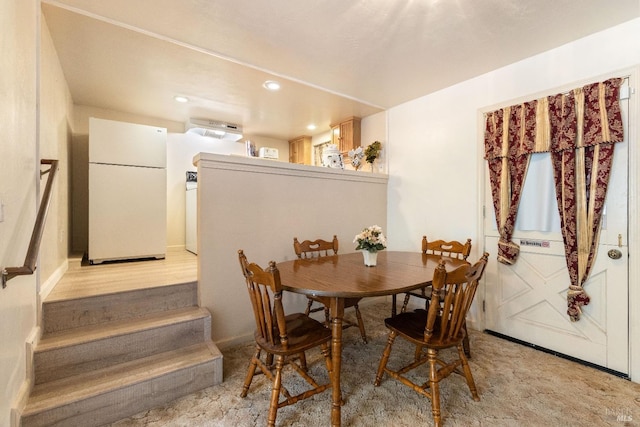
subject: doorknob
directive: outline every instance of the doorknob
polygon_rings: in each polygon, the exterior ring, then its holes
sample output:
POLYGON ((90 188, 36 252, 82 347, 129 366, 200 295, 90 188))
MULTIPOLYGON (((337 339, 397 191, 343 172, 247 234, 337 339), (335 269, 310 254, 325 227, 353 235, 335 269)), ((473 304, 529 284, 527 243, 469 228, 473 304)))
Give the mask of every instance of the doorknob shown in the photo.
POLYGON ((608 254, 609 258, 614 259, 620 259, 622 256, 622 254, 620 250, 616 249, 612 249, 608 251, 608 254))

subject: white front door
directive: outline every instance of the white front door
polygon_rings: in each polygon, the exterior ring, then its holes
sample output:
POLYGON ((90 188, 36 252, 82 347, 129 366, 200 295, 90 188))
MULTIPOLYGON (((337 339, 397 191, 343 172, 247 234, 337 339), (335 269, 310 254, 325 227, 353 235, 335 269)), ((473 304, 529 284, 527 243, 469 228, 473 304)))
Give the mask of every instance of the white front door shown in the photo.
POLYGON ((488 330, 625 374, 629 375, 628 250, 627 236, 628 142, 628 100, 622 100, 621 104, 625 129, 625 141, 616 145, 612 170, 603 218, 597 258, 584 288, 590 298, 590 305, 583 306, 581 319, 574 323, 568 318, 566 297, 569 283, 569 276, 565 261, 563 241, 559 228, 559 219, 553 190, 544 192, 552 183, 552 177, 548 176, 551 161, 548 153, 534 155, 526 180, 513 241, 520 244, 520 256, 513 266, 498 263, 496 259, 498 238, 487 170, 485 168, 485 213, 484 230, 485 250, 493 255, 485 273, 485 326, 488 330), (529 219, 532 212, 538 214, 544 211, 551 213, 547 219, 529 219), (607 255, 611 250, 620 252, 620 258, 613 259, 607 255), (545 177, 551 179, 548 184, 540 186, 545 177), (533 228, 529 223, 542 224, 533 228))

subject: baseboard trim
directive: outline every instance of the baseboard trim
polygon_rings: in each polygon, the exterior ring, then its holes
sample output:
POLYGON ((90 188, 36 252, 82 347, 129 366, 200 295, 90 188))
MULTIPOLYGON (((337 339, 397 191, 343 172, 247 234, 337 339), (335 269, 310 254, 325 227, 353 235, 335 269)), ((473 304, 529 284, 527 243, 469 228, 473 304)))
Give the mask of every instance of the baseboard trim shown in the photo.
POLYGON ((254 334, 252 331, 251 333, 233 337, 218 341, 215 341, 215 344, 221 351, 229 348, 254 342, 254 334))
POLYGON ((604 367, 596 364, 573 357, 553 350, 520 340, 519 339, 507 336, 500 333, 485 329, 484 333, 512 342, 531 348, 569 360, 610 374, 627 380, 631 380, 630 376, 627 374, 604 367))
POLYGON ((33 376, 30 377, 32 378, 26 377, 19 389, 11 409, 10 420, 10 427, 21 427, 21 416, 26 404, 32 389, 33 376))
POLYGON ((39 294, 40 298, 40 302, 44 301, 56 285, 61 279, 64 275, 68 269, 69 263, 68 259, 65 259, 60 265, 41 285, 39 294))

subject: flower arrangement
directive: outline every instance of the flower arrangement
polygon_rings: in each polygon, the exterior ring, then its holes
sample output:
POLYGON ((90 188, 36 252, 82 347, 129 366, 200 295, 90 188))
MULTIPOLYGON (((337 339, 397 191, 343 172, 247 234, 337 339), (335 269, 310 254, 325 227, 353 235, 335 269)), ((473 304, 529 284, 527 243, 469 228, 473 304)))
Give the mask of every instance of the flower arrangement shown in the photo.
POLYGON ((376 225, 364 228, 362 232, 356 235, 353 242, 357 244, 356 250, 365 250, 371 252, 376 252, 382 250, 386 248, 386 239, 382 231, 382 228, 376 225))
POLYGON ((355 149, 348 152, 349 158, 350 156, 352 166, 353 166, 356 171, 362 166, 362 159, 364 156, 363 148, 359 146, 355 149))
POLYGON ((382 149, 382 145, 380 141, 374 141, 372 144, 368 145, 364 151, 365 158, 368 163, 373 164, 375 160, 379 157, 381 149, 382 149))

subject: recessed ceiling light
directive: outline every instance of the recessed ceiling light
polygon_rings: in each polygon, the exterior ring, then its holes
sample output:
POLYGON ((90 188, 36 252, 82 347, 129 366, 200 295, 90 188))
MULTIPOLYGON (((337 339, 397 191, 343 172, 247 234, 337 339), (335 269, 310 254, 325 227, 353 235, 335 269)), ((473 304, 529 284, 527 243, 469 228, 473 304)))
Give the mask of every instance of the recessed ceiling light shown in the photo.
POLYGON ((280 85, 278 82, 268 80, 270 81, 266 81, 263 83, 263 87, 271 91, 276 91, 280 89, 280 85))
POLYGON ((308 130, 314 130, 316 129, 316 125, 312 124, 309 124, 307 127, 308 130))
POLYGON ((175 95, 174 100, 181 103, 185 103, 189 101, 190 100, 186 97, 182 96, 176 96, 175 95))

